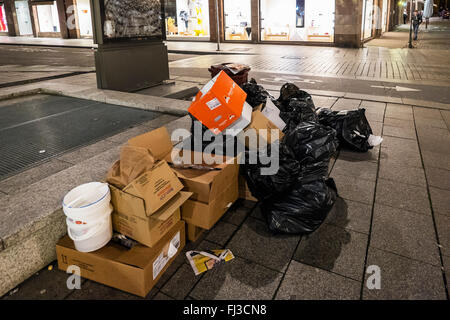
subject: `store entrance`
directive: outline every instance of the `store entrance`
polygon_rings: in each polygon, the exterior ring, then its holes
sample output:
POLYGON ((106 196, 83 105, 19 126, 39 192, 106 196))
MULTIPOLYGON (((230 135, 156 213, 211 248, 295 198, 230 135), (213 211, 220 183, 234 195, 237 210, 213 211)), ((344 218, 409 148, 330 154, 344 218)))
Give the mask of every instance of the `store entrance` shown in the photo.
POLYGON ((223 0, 224 16, 224 22, 225 40, 232 41, 251 41, 252 36, 251 19, 251 0, 223 0))
POLYGON ((24 36, 33 35, 32 25, 30 13, 28 3, 28 1, 15 1, 15 7, 18 25, 19 30, 19 34, 20 36, 24 36))

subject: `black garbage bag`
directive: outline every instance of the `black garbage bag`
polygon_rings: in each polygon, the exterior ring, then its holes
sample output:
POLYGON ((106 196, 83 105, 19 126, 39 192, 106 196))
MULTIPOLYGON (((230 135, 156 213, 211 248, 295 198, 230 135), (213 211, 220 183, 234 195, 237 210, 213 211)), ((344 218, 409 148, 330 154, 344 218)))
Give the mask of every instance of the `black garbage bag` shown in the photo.
MULTIPOLYGON (((267 175, 263 175, 261 169, 269 167, 269 164, 263 165, 261 163, 253 164, 248 163, 241 165, 241 171, 246 179, 249 189, 254 197, 255 197, 259 200, 263 200, 271 197, 277 194, 283 193, 290 189, 291 187, 296 181, 300 175, 301 169, 300 162, 296 160, 291 151, 287 146, 280 144, 279 147, 279 169, 275 174, 267 175)), ((246 162, 250 158, 247 152, 246 157, 246 162)), ((271 152, 273 148, 268 151, 266 152, 271 152)))
POLYGON ((328 175, 328 168, 330 159, 336 152, 339 145, 339 142, 336 136, 336 131, 332 128, 324 126, 318 123, 310 122, 302 122, 292 130, 286 133, 282 141, 291 151, 296 160, 300 162, 301 166, 301 172, 303 176, 307 176, 314 175, 318 178, 325 177, 328 175))
POLYGON ((361 108, 356 110, 344 111, 332 111, 331 109, 323 108, 318 110, 318 119, 321 124, 334 128, 337 132, 337 136, 342 145, 356 151, 366 152, 374 147, 368 143, 369 136, 373 133, 369 123, 365 115, 365 109, 361 108))
POLYGON ((280 116, 282 120, 286 123, 286 128, 285 126, 284 132, 289 132, 295 128, 300 122, 309 121, 313 122, 317 122, 318 120, 314 105, 297 99, 298 98, 292 98, 287 107, 288 108, 284 108, 285 111, 280 112, 280 116))
POLYGON ((253 78, 248 82, 243 84, 241 87, 247 94, 246 102, 252 106, 254 108, 266 103, 267 98, 274 99, 262 86, 257 84, 256 80, 253 78))
POLYGON ((315 110, 315 108, 311 95, 304 91, 298 88, 295 84, 291 83, 286 83, 281 87, 280 91, 280 95, 277 101, 279 107, 281 111, 289 112, 289 105, 292 99, 296 98, 299 101, 306 102, 311 109, 315 110))
POLYGON ((299 234, 303 235, 312 233, 322 224, 331 210, 337 198, 337 189, 334 181, 331 177, 330 179, 314 179, 310 181, 303 181, 300 179, 291 189, 281 196, 272 198, 263 202, 262 211, 266 218, 270 230, 275 233, 299 234))

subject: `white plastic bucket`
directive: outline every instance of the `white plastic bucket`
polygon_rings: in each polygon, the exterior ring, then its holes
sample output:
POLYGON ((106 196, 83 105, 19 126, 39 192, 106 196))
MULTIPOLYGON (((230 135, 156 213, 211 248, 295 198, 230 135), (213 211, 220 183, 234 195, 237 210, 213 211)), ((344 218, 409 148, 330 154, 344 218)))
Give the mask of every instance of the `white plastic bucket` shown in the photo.
POLYGON ((111 214, 113 209, 110 203, 111 198, 109 188, 107 184, 97 182, 93 182, 78 186, 69 192, 63 199, 63 211, 67 217, 66 221, 68 228, 68 235, 74 241, 75 247, 78 251, 85 252, 91 252, 99 249, 108 243, 112 236, 112 229, 111 214))

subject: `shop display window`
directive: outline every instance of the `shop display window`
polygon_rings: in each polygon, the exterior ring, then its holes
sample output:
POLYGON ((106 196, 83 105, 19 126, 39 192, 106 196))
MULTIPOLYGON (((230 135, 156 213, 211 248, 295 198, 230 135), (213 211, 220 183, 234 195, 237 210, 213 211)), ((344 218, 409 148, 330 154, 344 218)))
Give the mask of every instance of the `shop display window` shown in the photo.
POLYGON ((281 1, 277 0, 260 0, 261 12, 261 39, 264 41, 303 41, 334 42, 335 8, 335 0, 285 0, 281 1))
POLYGON ((224 13, 225 35, 225 40, 240 40, 247 41, 251 40, 251 0, 224 0, 224 13))
POLYGON ((43 33, 46 32, 60 32, 59 20, 56 2, 53 0, 53 4, 43 5, 37 5, 37 12, 39 27, 39 31, 43 33))
POLYGON ((373 0, 363 0, 363 17, 362 22, 363 20, 362 27, 362 35, 363 39, 367 39, 371 37, 372 37, 373 22, 374 2, 373 0))
POLYGON ((209 40, 209 4, 208 0, 166 0, 164 8, 165 10, 165 18, 167 39, 205 40, 209 40))
POLYGON ((77 7, 78 23, 79 21, 80 35, 83 36, 92 36, 93 32, 92 27, 91 16, 91 12, 89 0, 77 0, 76 3, 77 7))
POLYGON ((5 11, 4 9, 4 5, 2 4, 0 4, 0 32, 7 32, 8 30, 7 24, 5 11))

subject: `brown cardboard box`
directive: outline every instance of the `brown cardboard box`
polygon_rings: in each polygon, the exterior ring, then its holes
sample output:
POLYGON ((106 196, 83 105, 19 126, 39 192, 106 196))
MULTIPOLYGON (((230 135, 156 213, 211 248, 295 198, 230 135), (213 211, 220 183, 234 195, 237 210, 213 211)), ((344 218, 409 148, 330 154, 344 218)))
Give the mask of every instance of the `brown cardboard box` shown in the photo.
POLYGON ((200 236, 204 233, 205 230, 192 224, 186 223, 186 236, 188 241, 194 242, 198 240, 200 236))
POLYGON ((258 201, 252 194, 248 187, 248 185, 246 181, 244 176, 240 175, 239 175, 238 179, 239 189, 239 198, 248 200, 258 202, 258 201))
POLYGON ((143 244, 151 247, 155 245, 180 219, 180 206, 193 194, 189 192, 179 192, 157 211, 148 216, 146 210, 146 203, 140 198, 121 191, 113 186, 110 185, 112 202, 114 205, 114 211, 112 215, 113 229, 143 244))
POLYGON ((59 269, 66 271, 69 266, 76 266, 80 268, 82 277, 140 296, 145 297, 181 251, 185 245, 185 223, 181 220, 152 248, 138 244, 129 250, 115 243, 111 242, 104 247, 94 252, 88 253, 78 252, 74 247, 73 241, 67 236, 63 237, 56 245, 56 249, 59 269))
MULTIPOLYGON (((204 229, 210 229, 238 197, 238 189, 237 178, 239 170, 239 165, 235 158, 224 158, 223 164, 211 165, 202 164, 214 170, 203 170, 187 168, 180 168, 172 167, 173 171, 182 182, 184 186, 184 191, 194 192, 192 196, 182 207, 182 218, 188 222, 204 229)), ((171 164, 172 160, 172 150, 173 148, 170 137, 165 127, 162 127, 137 137, 130 139, 138 146, 143 146, 147 147, 156 159, 164 159, 171 164)), ((198 158, 202 159, 202 153, 188 151, 190 154, 181 154, 192 159, 198 158)))
MULTIPOLYGON (((259 110, 255 110, 252 114, 252 120, 248 127, 243 132, 247 132, 250 130, 256 130, 256 137, 261 136, 261 139, 265 139, 267 144, 271 144, 277 140, 281 140, 284 136, 283 132, 274 124, 259 110), (271 130, 276 130, 280 133, 277 138, 271 136, 271 130), (267 130, 267 135, 265 138, 260 131, 258 131, 262 129, 267 130)), ((249 148, 249 140, 245 138, 245 145, 249 148)), ((259 137, 257 142, 259 145, 259 137)))

